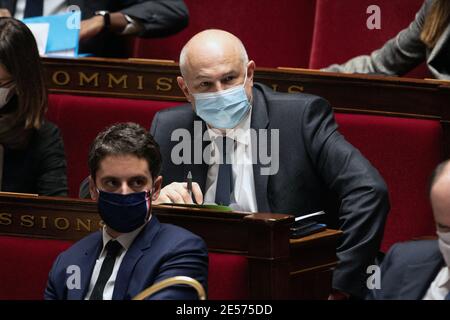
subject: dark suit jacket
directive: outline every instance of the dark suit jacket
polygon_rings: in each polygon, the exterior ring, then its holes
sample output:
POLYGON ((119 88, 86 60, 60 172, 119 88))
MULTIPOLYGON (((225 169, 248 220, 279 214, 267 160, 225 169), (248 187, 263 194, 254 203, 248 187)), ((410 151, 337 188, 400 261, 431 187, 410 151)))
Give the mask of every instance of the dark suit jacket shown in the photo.
MULTIPOLYGON (((63 141, 59 129, 51 122, 45 120, 39 130, 33 129, 27 146, 23 149, 10 148, 5 143, 4 148, 4 154, 3 173, 1 181, 1 190, 9 192, 38 194, 48 196, 67 196, 68 189, 67 185, 66 168, 66 162, 63 141)), ((18 99, 15 95, 0 111, 0 116, 17 110, 18 99)))
POLYGON ((424 240, 422 241, 414 241, 395 244, 388 252, 381 265, 381 288, 371 290, 368 297, 369 299, 390 300, 419 300, 423 298, 432 282, 435 278, 440 270, 445 264, 436 240, 424 240))
MULTIPOLYGON (((264 85, 254 84, 253 95, 251 129, 279 129, 279 172, 271 176, 260 175, 261 161, 254 165, 255 188, 258 211, 263 212, 288 213, 297 216, 325 209, 329 212, 327 222, 332 226, 342 228, 344 234, 337 250, 340 265, 334 273, 333 287, 360 297, 365 294, 366 266, 372 263, 378 250, 383 233, 385 219, 389 209, 389 203, 386 185, 376 169, 339 133, 329 104, 322 98, 313 95, 276 93, 264 85), (327 206, 329 199, 338 198, 338 206, 327 206), (333 212, 331 207, 340 208, 339 213, 333 212)), ((155 115, 151 128, 151 133, 160 146, 163 159, 162 172, 164 185, 185 181, 188 171, 192 172, 193 178, 204 192, 208 168, 207 164, 193 165, 176 165, 171 160, 171 151, 178 141, 171 141, 171 133, 178 128, 187 128, 194 137, 194 120, 198 120, 190 105, 186 105, 161 111, 155 115)), ((206 131, 206 125, 202 121, 202 131, 206 131)))
POLYGON ((16 149, 5 148, 2 185, 2 191, 22 193, 29 193, 50 196, 67 196, 68 189, 67 185, 66 168, 66 162, 63 141, 59 130, 53 123, 46 121, 39 130, 33 130, 30 142, 27 148, 18 150, 16 149))
MULTIPOLYGON (((130 299, 151 285, 167 278, 180 275, 192 277, 197 280, 207 289, 208 256, 206 246, 202 239, 186 230, 169 224, 160 224, 154 215, 150 221, 133 242, 123 259, 117 275, 112 300, 119 300, 130 299)), ((58 256, 50 272, 44 299, 73 300, 85 299, 96 260, 100 254, 102 246, 102 233, 98 231, 84 238, 58 256), (81 277, 81 289, 68 289, 66 285, 67 278, 71 275, 66 273, 67 267, 72 265, 79 266, 81 277)), ((183 286, 172 286, 149 297, 151 299, 196 299, 197 295, 194 289, 183 286)))
MULTIPOLYGON (((113 12, 119 11, 139 20, 143 23, 144 29, 139 36, 144 37, 161 37, 173 34, 181 30, 187 26, 189 13, 187 8, 183 0, 171 0, 165 1, 151 0, 68 0, 68 5, 76 5, 80 8, 83 20, 92 17, 97 10, 107 10, 113 12)), ((99 56, 108 57, 114 57, 127 56, 125 39, 110 33, 102 33, 87 42, 80 43, 80 52, 85 53, 92 53, 99 56)), ((7 8, 14 17, 17 0, 0 0, 0 8, 7 8)))

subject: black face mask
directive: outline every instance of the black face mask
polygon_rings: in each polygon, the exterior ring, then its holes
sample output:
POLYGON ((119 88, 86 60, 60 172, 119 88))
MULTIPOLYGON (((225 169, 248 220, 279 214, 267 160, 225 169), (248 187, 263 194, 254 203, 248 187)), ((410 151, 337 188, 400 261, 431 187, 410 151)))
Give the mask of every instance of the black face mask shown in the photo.
POLYGON ((99 190, 98 206, 98 210, 102 219, 107 226, 120 233, 127 233, 135 230, 146 223, 151 211, 151 191, 146 191, 127 194, 123 195, 123 194, 112 193, 99 190))

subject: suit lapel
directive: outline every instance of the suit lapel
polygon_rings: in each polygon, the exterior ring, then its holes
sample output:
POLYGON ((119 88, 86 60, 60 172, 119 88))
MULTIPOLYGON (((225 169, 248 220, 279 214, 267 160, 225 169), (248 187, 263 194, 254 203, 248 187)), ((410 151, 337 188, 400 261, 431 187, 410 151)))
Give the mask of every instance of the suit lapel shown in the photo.
POLYGON ((100 253, 102 246, 102 241, 101 232, 97 232, 95 236, 91 242, 82 251, 82 255, 80 256, 78 265, 80 266, 81 276, 81 281, 79 290, 72 289, 68 290, 67 297, 68 300, 82 300, 85 298, 90 282, 92 275, 93 270, 95 266, 96 261, 100 253))
POLYGON ((418 300, 422 299, 434 278, 435 278, 439 270, 442 266, 443 262, 441 258, 425 263, 412 265, 408 265, 405 271, 405 275, 403 279, 402 290, 401 288, 399 299, 404 300, 418 300))
MULTIPOLYGON (((257 135, 251 135, 252 139, 251 138, 252 149, 257 152, 252 152, 253 156, 258 159, 252 159, 253 163, 253 171, 255 187, 256 199, 259 212, 269 212, 271 211, 268 199, 268 182, 269 176, 260 174, 263 167, 260 160, 259 155, 260 138, 258 132, 259 129, 267 129, 269 121, 266 102, 261 91, 254 88, 253 91, 253 96, 251 122, 251 128, 256 130, 257 135)), ((268 130, 267 138, 267 142, 262 141, 261 143, 266 143, 270 144, 270 130, 268 130)), ((268 145, 266 150, 270 150, 270 145, 268 145)))
POLYGON ((133 242, 124 257, 117 274, 112 299, 115 300, 123 300, 133 297, 127 297, 128 290, 134 270, 136 265, 143 255, 143 251, 151 246, 151 243, 154 237, 158 232, 161 226, 155 215, 153 215, 150 221, 133 242))

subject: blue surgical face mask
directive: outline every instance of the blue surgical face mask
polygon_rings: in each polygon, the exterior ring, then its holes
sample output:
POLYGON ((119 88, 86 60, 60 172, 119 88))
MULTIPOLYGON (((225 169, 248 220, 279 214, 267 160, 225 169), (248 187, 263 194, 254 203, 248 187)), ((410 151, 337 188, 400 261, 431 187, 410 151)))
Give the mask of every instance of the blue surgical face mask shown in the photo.
POLYGON ((222 129, 231 129, 237 126, 248 112, 250 108, 250 104, 244 88, 248 74, 246 72, 244 83, 235 87, 217 92, 203 93, 194 93, 192 94, 195 100, 195 104, 196 114, 206 122, 215 128, 222 129))
POLYGON ((107 226, 120 233, 127 233, 135 230, 146 223, 150 215, 151 209, 151 193, 148 191, 126 194, 122 194, 107 192, 99 190, 98 206, 98 210, 102 219, 107 226))

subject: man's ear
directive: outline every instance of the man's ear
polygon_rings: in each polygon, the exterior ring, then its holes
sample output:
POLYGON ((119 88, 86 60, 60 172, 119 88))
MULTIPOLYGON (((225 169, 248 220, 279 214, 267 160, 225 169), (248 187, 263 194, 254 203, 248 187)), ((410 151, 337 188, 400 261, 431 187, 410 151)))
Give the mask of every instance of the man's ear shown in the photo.
POLYGON ((89 190, 91 197, 91 199, 97 201, 99 196, 96 185, 94 180, 90 175, 89 178, 89 190))
POLYGON ((247 78, 249 82, 250 85, 253 86, 254 77, 254 73, 256 66, 255 62, 252 60, 248 62, 247 67, 247 78))
POLYGON ((182 91, 188 101, 191 102, 191 96, 187 86, 185 82, 183 77, 179 76, 177 78, 177 82, 179 87, 182 91))
POLYGON ((154 201, 157 199, 158 199, 161 189, 162 185, 162 181, 163 177, 162 176, 158 176, 155 180, 153 186, 152 197, 152 201, 154 201))

